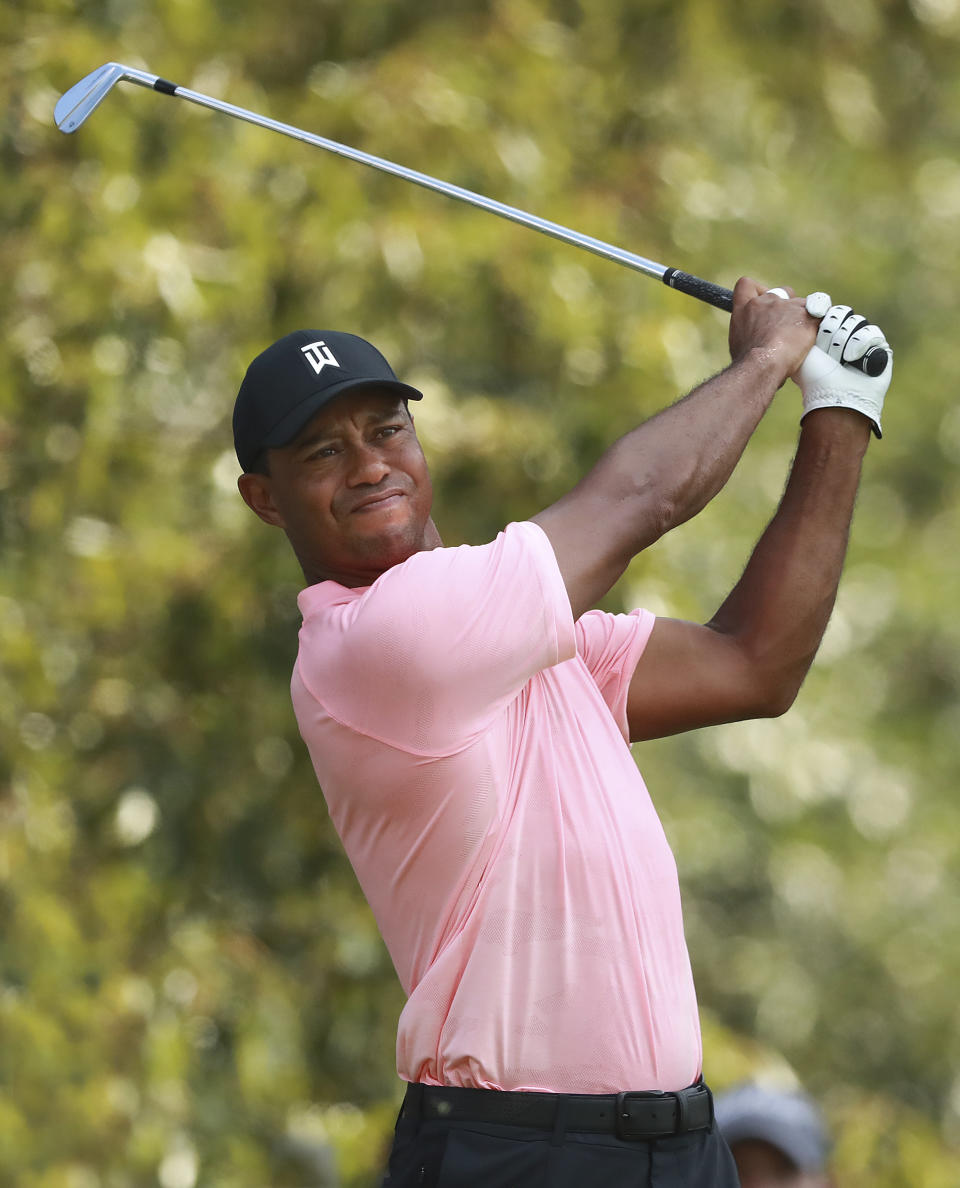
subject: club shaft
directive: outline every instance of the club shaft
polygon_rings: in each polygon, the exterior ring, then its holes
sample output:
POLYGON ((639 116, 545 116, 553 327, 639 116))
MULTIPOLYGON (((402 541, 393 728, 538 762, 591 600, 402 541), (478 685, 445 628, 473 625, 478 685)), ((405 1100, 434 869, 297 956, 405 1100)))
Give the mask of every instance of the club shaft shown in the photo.
MULTIPOLYGON (((676 270, 606 242, 456 185, 318 135, 140 71, 128 69, 123 77, 128 81, 185 99, 197 105, 223 113, 322 149, 350 160, 413 183, 539 232, 668 283, 676 270)), ((718 304, 717 293, 728 301, 732 299, 731 291, 702 282, 716 292, 709 303, 718 304)), ((720 308, 731 308, 723 303, 720 308)))
MULTIPOLYGON (((714 283, 659 263, 606 242, 456 185, 340 143, 179 85, 145 71, 110 62, 65 94, 59 102, 65 108, 56 118, 63 131, 72 131, 84 121, 114 82, 120 79, 173 96, 278 133, 415 184, 503 218, 660 280, 668 286, 728 312, 732 310, 732 291, 714 283)), ((877 376, 887 365, 887 351, 876 346, 851 365, 877 376)))

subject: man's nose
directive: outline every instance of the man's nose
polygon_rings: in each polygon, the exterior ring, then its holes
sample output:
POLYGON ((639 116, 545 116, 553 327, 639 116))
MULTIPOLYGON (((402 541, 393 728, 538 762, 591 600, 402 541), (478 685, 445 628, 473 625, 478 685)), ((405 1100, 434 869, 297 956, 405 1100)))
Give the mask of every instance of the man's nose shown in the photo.
POLYGON ((388 475, 390 468, 378 450, 370 446, 363 444, 353 448, 350 454, 347 481, 348 485, 375 485, 388 475))

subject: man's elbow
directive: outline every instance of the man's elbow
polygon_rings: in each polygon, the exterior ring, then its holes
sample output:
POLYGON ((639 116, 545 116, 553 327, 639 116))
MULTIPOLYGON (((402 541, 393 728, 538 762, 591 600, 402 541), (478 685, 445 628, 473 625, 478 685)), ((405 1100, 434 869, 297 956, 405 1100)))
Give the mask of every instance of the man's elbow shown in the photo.
POLYGON ((752 716, 759 718, 775 718, 784 715, 795 703, 807 671, 806 666, 802 673, 779 673, 767 678, 757 689, 756 711, 752 716))
POLYGON ((786 659, 779 653, 783 650, 760 646, 753 640, 745 640, 722 630, 716 622, 707 625, 726 640, 728 647, 727 686, 733 695, 733 701, 739 712, 737 716, 743 719, 776 718, 786 713, 794 704, 813 660, 813 654, 786 659))
POLYGON ((761 716, 769 718, 774 718, 782 716, 792 707, 796 700, 799 691, 799 687, 783 690, 779 690, 766 700, 764 711, 761 716))
POLYGON ((633 524, 634 528, 630 555, 634 556, 654 543, 682 523, 685 518, 679 505, 676 501, 660 493, 640 485, 632 494, 632 501, 635 509, 627 521, 633 524))

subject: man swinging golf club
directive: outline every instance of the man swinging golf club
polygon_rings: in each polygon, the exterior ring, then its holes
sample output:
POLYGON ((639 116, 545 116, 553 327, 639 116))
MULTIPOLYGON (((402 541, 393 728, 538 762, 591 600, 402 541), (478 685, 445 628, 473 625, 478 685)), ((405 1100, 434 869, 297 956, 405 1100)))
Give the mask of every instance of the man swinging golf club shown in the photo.
POLYGON ((879 329, 818 293, 802 302, 744 279, 731 291, 462 188, 112 61, 63 93, 53 112, 58 128, 75 133, 121 80, 203 106, 351 159, 603 256, 722 309, 731 309, 731 367, 613 445, 584 479, 557 503, 482 546, 445 549, 431 517, 431 484, 406 403, 421 393, 400 383, 376 348, 351 334, 310 330, 286 336, 252 362, 238 396, 233 423, 244 498, 262 519, 285 530, 305 572, 300 649, 292 685, 295 708, 334 822, 373 910, 408 997, 398 1030, 398 1071, 409 1083, 387 1179, 389 1185, 650 1185, 723 1188, 738 1183, 730 1155, 713 1126, 711 1094, 702 1081, 697 1011, 682 929, 675 865, 626 742, 784 710, 791 704, 819 645, 836 594, 869 426, 878 434, 893 358, 879 329), (707 626, 591 610, 637 553, 700 510, 723 486, 778 388, 792 375, 803 391, 803 428, 784 498, 733 591, 707 626))
POLYGON ((785 711, 796 696, 824 633, 839 582, 862 461, 872 429, 877 434, 893 361, 875 378, 849 365, 871 348, 888 348, 879 329, 818 293, 805 301, 742 278, 734 290, 729 367, 612 445, 585 477, 556 503, 480 545, 445 548, 431 515, 431 482, 407 404, 421 394, 401 383, 375 347, 352 335, 328 331, 295 331, 251 362, 237 397, 234 426, 242 496, 261 519, 285 531, 304 571, 300 647, 291 685, 295 711, 335 826, 376 918, 408 998, 399 1022, 397 1065, 406 1090, 386 1185, 723 1188, 739 1182, 728 1149, 713 1124, 712 1094, 702 1080, 698 1012, 684 936, 675 863, 627 742, 785 711), (737 584, 707 625, 590 609, 612 588, 632 557, 702 509, 724 484, 776 392, 791 375, 803 390, 802 428, 784 496, 737 584))

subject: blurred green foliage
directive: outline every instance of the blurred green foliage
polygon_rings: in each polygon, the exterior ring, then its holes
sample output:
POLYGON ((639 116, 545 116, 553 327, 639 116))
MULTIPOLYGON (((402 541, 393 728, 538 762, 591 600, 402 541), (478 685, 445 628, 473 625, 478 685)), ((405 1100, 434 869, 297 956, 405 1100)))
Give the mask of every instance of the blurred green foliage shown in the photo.
MULTIPOLYGON (((741 272, 848 300, 883 325, 898 353, 883 442, 872 445, 840 602, 814 671, 790 715, 646 745, 636 751, 677 853, 705 1026, 707 1075, 717 1087, 765 1066, 793 1069, 824 1101, 835 1130, 840 1188, 948 1188, 960 1164, 960 806, 960 619, 956 286, 960 251, 960 4, 955 0, 817 0, 719 5, 709 0, 394 0, 214 4, 211 0, 9 0, 1 10, 0 369, 0 1184, 29 1188, 241 1188, 305 1183, 290 1143, 332 1142, 345 1185, 373 1183, 398 1099, 392 1048, 401 992, 327 817, 288 705, 299 574, 284 541, 254 520, 236 495, 229 413, 246 362, 275 336, 304 324, 349 329, 370 337, 427 396, 417 414, 437 484, 437 519, 448 543, 488 540, 507 520, 529 516, 571 485, 611 439, 725 363, 724 317, 618 267, 307 147, 133 87, 121 87, 73 138, 52 123, 56 96, 102 62, 117 59, 485 193, 727 285, 741 272)), ((795 439, 799 396, 787 386, 716 504, 637 560, 609 602, 706 620, 734 581, 780 492, 795 439)))

